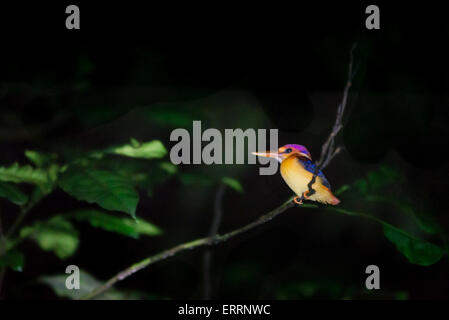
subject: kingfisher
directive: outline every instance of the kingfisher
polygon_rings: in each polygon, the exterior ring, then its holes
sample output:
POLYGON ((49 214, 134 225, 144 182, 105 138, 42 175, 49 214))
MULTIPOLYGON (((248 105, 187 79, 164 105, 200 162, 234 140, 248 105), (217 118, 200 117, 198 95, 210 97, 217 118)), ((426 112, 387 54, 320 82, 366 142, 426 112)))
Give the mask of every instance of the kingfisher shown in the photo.
POLYGON ((279 148, 277 152, 270 151, 264 152, 253 152, 251 153, 257 156, 275 158, 281 163, 280 168, 281 175, 284 180, 297 196, 292 200, 298 204, 302 204, 301 196, 305 199, 315 201, 326 204, 336 205, 340 203, 340 200, 332 193, 330 184, 324 175, 321 170, 318 171, 315 182, 312 187, 316 192, 309 196, 309 189, 308 185, 311 180, 316 169, 316 165, 312 161, 311 153, 304 146, 296 144, 288 144, 279 148))

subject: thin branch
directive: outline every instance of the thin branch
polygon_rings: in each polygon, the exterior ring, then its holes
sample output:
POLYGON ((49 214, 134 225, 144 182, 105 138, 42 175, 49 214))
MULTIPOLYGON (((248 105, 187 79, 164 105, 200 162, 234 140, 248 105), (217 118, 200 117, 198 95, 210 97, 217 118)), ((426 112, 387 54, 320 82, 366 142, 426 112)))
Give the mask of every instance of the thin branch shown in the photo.
POLYGON ((175 255, 183 251, 189 250, 203 246, 214 245, 224 242, 238 235, 248 231, 271 220, 278 215, 294 205, 292 198, 279 207, 264 215, 255 221, 243 227, 222 235, 216 235, 212 241, 207 237, 202 238, 178 245, 153 256, 147 258, 125 269, 117 274, 102 285, 98 287, 88 294, 82 299, 92 299, 109 289, 116 283, 128 277, 138 271, 145 268, 150 265, 175 255))
POLYGON ((8 230, 5 236, 5 241, 9 239, 14 233, 21 224, 24 219, 31 210, 47 195, 38 191, 34 196, 34 192, 26 205, 21 207, 20 209, 20 213, 12 225, 8 230))
MULTIPOLYGON (((111 278, 105 283, 96 288, 82 299, 93 299, 107 290, 120 281, 156 262, 166 259, 181 252, 204 246, 208 246, 218 244, 226 241, 236 236, 249 231, 271 220, 288 209, 294 206, 293 197, 280 206, 243 227, 237 229, 222 235, 217 234, 216 236, 202 238, 179 245, 147 258, 123 270, 111 278)), ((336 120, 329 136, 323 145, 319 161, 317 162, 314 174, 308 185, 310 196, 314 193, 313 185, 316 181, 316 177, 320 170, 324 169, 330 162, 340 151, 341 147, 335 148, 335 138, 339 131, 343 128, 342 121, 348 98, 348 93, 352 83, 352 79, 354 75, 353 69, 353 51, 357 45, 353 45, 350 51, 350 59, 348 71, 348 79, 344 90, 341 104, 338 106, 336 120)), ((300 199, 304 199, 304 194, 300 199)))
POLYGON ((9 228, 7 233, 6 234, 5 239, 9 239, 14 233, 20 225, 26 216, 31 210, 34 206, 35 204, 30 202, 30 204, 21 208, 20 213, 13 223, 11 227, 9 228))
MULTIPOLYGON (((221 222, 223 211, 222 205, 225 188, 226 188, 224 184, 220 184, 216 193, 214 206, 213 219, 209 233, 209 237, 210 243, 213 243, 214 239, 218 233, 221 222)), ((211 299, 211 277, 210 270, 211 272, 212 251, 209 247, 203 254, 203 299, 207 300, 211 299)))
MULTIPOLYGON (((321 150, 321 154, 319 159, 316 163, 315 169, 311 180, 308 185, 308 196, 314 195, 315 191, 313 188, 313 184, 316 182, 316 178, 320 171, 324 169, 331 161, 341 150, 341 147, 335 148, 335 138, 340 131, 343 127, 342 122, 348 99, 349 90, 352 85, 352 80, 355 74, 353 70, 353 52, 357 46, 354 43, 350 50, 350 59, 348 69, 348 78, 344 90, 342 100, 337 109, 336 119, 331 132, 329 136, 323 145, 321 150)), ((306 198, 303 194, 298 201, 301 202, 306 198)))

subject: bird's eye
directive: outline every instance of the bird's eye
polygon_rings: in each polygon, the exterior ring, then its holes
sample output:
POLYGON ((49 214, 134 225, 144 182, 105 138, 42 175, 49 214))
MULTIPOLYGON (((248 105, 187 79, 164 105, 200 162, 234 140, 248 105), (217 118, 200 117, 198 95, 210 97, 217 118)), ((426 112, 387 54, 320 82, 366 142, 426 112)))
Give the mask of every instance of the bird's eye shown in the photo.
POLYGON ((285 150, 285 153, 291 153, 292 152, 292 148, 289 148, 285 150))

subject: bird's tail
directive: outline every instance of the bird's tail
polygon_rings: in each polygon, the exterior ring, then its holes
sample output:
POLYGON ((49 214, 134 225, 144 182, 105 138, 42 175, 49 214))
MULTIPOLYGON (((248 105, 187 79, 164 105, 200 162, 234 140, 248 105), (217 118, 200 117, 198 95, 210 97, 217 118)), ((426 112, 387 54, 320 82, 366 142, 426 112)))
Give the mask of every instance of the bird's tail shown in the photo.
POLYGON ((332 194, 332 196, 329 200, 329 204, 333 205, 337 205, 341 202, 337 197, 332 194))
POLYGON ((338 205, 341 201, 334 195, 330 189, 322 185, 318 185, 316 190, 317 192, 310 198, 311 200, 320 202, 326 204, 334 205, 338 205))

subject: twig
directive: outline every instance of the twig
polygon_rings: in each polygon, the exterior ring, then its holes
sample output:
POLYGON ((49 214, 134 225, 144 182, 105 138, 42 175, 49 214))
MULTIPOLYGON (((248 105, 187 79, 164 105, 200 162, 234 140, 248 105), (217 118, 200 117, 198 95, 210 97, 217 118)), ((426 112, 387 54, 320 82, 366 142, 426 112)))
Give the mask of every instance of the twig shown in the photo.
MULTIPOLYGON (((26 216, 37 204, 45 195, 39 192, 35 197, 32 196, 28 203, 20 208, 20 213, 6 233, 5 236, 3 232, 3 227, 0 218, 0 255, 7 251, 6 245, 8 240, 14 235, 14 233, 20 225, 26 216)), ((6 271, 6 268, 0 268, 0 295, 6 271)), ((15 245, 18 243, 16 241, 15 245)), ((1 300, 1 294, 0 297, 1 300)))
MULTIPOLYGON (((202 238, 179 245, 147 258, 125 269, 117 274, 82 298, 83 299, 91 299, 96 297, 110 288, 118 282, 128 277, 136 272, 145 268, 157 262, 168 258, 186 250, 190 250, 195 248, 217 244, 224 242, 232 238, 255 228, 271 220, 288 209, 294 206, 293 197, 280 206, 243 227, 237 229, 222 235, 217 234, 211 241, 211 237, 202 238)), ((314 174, 308 185, 310 195, 315 192, 312 187, 315 182, 318 172, 326 167, 335 156, 341 151, 340 147, 335 148, 335 137, 342 128, 342 121, 347 102, 349 89, 351 86, 351 82, 354 75, 353 70, 353 51, 356 45, 353 45, 350 51, 350 59, 348 71, 348 79, 344 91, 342 101, 338 108, 337 112, 336 121, 328 138, 323 145, 319 161, 317 162, 314 174)), ((301 199, 305 198, 302 195, 301 199)))
POLYGON ((5 236, 5 241, 9 239, 14 233, 20 225, 25 217, 46 195, 40 191, 38 191, 35 196, 33 193, 28 203, 20 209, 20 213, 12 225, 8 230, 5 236))
POLYGON ((11 237, 14 233, 18 227, 19 227, 23 220, 29 212, 34 206, 34 204, 30 203, 30 204, 24 207, 22 207, 20 213, 13 223, 11 227, 8 230, 5 237, 3 238, 7 239, 11 237))
MULTIPOLYGON (((221 222, 223 211, 222 206, 222 202, 225 189, 225 184, 220 184, 217 191, 215 198, 214 209, 214 214, 213 219, 209 233, 209 238, 211 244, 214 240, 218 232, 221 222)), ((211 277, 210 273, 212 256, 212 252, 210 248, 205 250, 203 257, 203 299, 207 300, 211 299, 211 277)))
MULTIPOLYGON (((342 101, 337 108, 337 112, 336 119, 331 132, 329 136, 325 142, 322 146, 320 158, 316 163, 315 169, 311 180, 308 185, 308 196, 314 195, 315 191, 313 188, 316 178, 320 171, 324 169, 341 150, 341 147, 335 148, 335 138, 340 131, 343 127, 342 122, 348 99, 349 90, 352 85, 352 80, 355 74, 353 70, 353 52, 357 46, 354 43, 350 50, 350 60, 349 62, 347 80, 343 94, 342 101)), ((303 194, 298 201, 301 202, 305 197, 303 194)))

